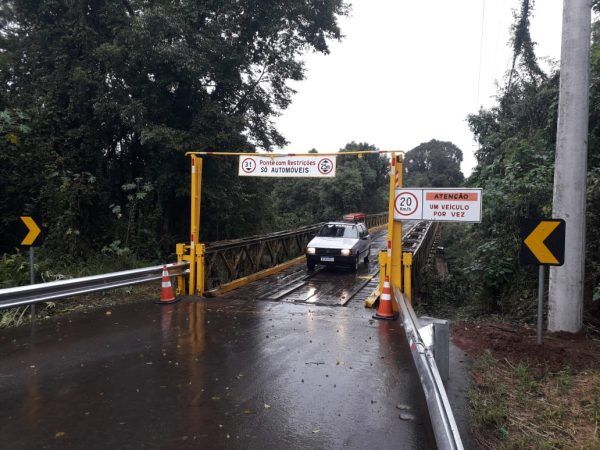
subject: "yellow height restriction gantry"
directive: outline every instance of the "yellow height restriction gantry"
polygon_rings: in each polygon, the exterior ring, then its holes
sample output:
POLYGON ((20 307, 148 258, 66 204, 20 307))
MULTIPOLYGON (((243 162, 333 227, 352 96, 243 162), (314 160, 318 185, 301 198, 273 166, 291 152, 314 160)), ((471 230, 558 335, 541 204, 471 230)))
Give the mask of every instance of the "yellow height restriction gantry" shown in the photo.
MULTIPOLYGON (((314 157, 329 156, 356 156, 360 158, 364 155, 373 154, 390 154, 390 172, 388 224, 388 240, 387 249, 379 254, 379 261, 381 266, 380 287, 383 286, 382 277, 389 276, 392 287, 402 288, 402 225, 400 221, 394 221, 394 205, 395 189, 402 186, 403 160, 403 152, 394 150, 379 150, 377 151, 357 151, 318 153, 261 153, 239 152, 219 152, 201 151, 187 152, 185 156, 190 156, 191 170, 190 205, 190 236, 189 243, 178 243, 176 250, 178 262, 189 261, 189 276, 187 280, 187 290, 184 276, 178 276, 178 293, 186 292, 190 295, 203 295, 205 291, 204 279, 205 281, 204 265, 205 245, 200 242, 201 197, 203 161, 202 156, 215 156, 236 157, 248 155, 273 157, 271 158, 298 156, 314 157)), ((407 258, 404 258, 405 278, 407 266, 407 258)), ((410 297, 410 291, 406 295, 410 297)))

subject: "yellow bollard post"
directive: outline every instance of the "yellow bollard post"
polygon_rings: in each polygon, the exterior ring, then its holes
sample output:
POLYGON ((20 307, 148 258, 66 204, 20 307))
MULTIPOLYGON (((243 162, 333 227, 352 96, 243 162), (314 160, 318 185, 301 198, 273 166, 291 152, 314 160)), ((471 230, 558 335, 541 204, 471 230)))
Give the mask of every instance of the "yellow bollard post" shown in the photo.
POLYGON ((381 292, 383 288, 383 284, 385 279, 385 277, 387 274, 387 251, 385 250, 381 250, 378 255, 379 269, 379 292, 381 292))
POLYGON ((197 263, 196 261, 197 269, 197 289, 198 295, 202 296, 204 295, 205 287, 205 244, 199 244, 197 247, 197 263))
POLYGON ((382 250, 378 252, 379 274, 379 279, 377 288, 365 299, 365 307, 372 308, 377 300, 378 300, 383 290, 383 286, 386 275, 387 259, 387 250, 382 250))
MULTIPOLYGON (((389 276, 389 271, 390 265, 388 259, 387 251, 379 251, 379 264, 380 268, 379 275, 379 285, 378 289, 379 295, 383 292, 383 287, 386 276, 390 277, 389 276)), ((393 291, 392 293, 392 308, 394 313, 398 313, 399 311, 398 303, 394 300, 393 291)), ((370 308, 373 305, 369 305, 370 308)))
POLYGON ((412 294, 411 290, 412 286, 411 280, 412 282, 411 274, 412 276, 412 253, 408 252, 403 252, 404 276, 404 294, 407 299, 412 303, 412 294))
MULTIPOLYGON (((176 243, 176 248, 177 262, 180 263, 184 261, 185 247, 185 243, 176 243)), ((181 295, 185 293, 185 277, 182 275, 177 275, 177 295, 181 295)))

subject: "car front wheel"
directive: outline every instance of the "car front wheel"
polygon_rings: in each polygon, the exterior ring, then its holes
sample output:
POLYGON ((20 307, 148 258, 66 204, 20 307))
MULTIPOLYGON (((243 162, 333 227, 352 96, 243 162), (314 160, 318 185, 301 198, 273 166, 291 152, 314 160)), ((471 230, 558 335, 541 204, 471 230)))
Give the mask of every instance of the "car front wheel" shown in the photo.
POLYGON ((315 263, 309 262, 307 262, 307 267, 308 271, 312 272, 313 271, 315 270, 315 263))
POLYGON ((357 272, 359 268, 360 260, 360 258, 358 254, 355 259, 354 263, 352 267, 352 271, 355 272, 357 272))

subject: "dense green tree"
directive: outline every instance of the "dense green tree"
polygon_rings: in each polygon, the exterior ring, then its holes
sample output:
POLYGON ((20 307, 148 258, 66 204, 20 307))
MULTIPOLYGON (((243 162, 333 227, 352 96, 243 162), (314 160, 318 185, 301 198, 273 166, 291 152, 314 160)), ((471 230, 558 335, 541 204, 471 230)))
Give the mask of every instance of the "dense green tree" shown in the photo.
MULTIPOLYGON (((492 311, 513 312, 516 304, 527 289, 533 287, 527 280, 527 276, 518 262, 520 221, 525 217, 551 216, 556 116, 556 108, 558 97, 558 75, 554 74, 549 79, 538 84, 524 78, 513 82, 511 88, 494 108, 469 117, 469 123, 480 145, 476 155, 478 163, 468 181, 469 185, 484 188, 483 224, 473 226, 470 237, 471 247, 468 257, 467 273, 471 274, 481 298, 492 311)), ((531 308, 534 304, 524 304, 519 307, 531 308)))
MULTIPOLYGON (((552 212, 553 179, 559 85, 559 72, 555 70, 548 74, 541 73, 533 53, 528 31, 523 28, 529 22, 517 15, 514 41, 515 59, 522 56, 522 60, 510 74, 510 83, 502 90, 494 107, 468 117, 469 124, 479 144, 479 149, 476 153, 477 165, 466 184, 484 188, 483 222, 457 232, 461 236, 448 249, 454 269, 450 277, 460 281, 455 285, 468 286, 460 295, 487 312, 502 313, 531 319, 535 314, 536 273, 533 269, 521 266, 518 259, 520 242, 519 227, 521 219, 527 217, 550 217, 552 212)), ((597 317, 600 302, 600 163, 600 24, 596 19, 593 28, 594 32, 591 57, 590 116, 588 175, 586 279, 586 312, 597 317)), ((530 7, 525 0, 521 14, 530 15, 530 7)))
MULTIPOLYGON (((341 214, 353 211, 360 211, 368 213, 382 212, 387 209, 388 188, 389 172, 389 158, 379 154, 368 154, 361 157, 353 156, 339 156, 340 165, 335 179, 324 180, 321 201, 331 212, 326 214, 332 215, 341 214)), ((373 151, 378 150, 375 146, 365 143, 350 142, 339 153, 358 151, 373 151)))
MULTIPOLYGON (((293 92, 286 81, 303 79, 303 67, 299 56, 306 51, 328 52, 327 40, 341 37, 336 19, 348 9, 342 0, 256 0, 226 1, 198 0, 5 0, 0 6, 0 111, 22 111, 22 124, 32 130, 17 141, 1 140, 0 178, 11 187, 0 190, 2 250, 9 250, 17 241, 9 238, 6 222, 17 217, 25 209, 41 214, 50 230, 46 245, 70 255, 82 255, 112 242, 143 249, 148 256, 173 249, 174 240, 185 240, 189 195, 185 150, 237 150, 270 149, 286 142, 273 126, 272 117, 288 106, 293 92)), ((262 185, 254 180, 240 181, 235 174, 234 160, 206 159, 204 179, 203 238, 209 240, 259 231, 263 224, 262 211, 267 207, 262 185)))
POLYGON ((461 171, 460 166, 463 159, 463 152, 452 142, 433 140, 421 144, 406 153, 404 160, 404 170, 405 174, 404 185, 412 187, 446 187, 461 186, 464 181, 464 176, 461 171))
POLYGON ((275 218, 278 228, 289 228, 299 225, 340 218, 344 214, 350 212, 358 212, 373 213, 385 211, 387 207, 389 159, 380 154, 368 154, 360 158, 354 155, 342 155, 349 151, 372 151, 377 149, 370 144, 351 142, 341 149, 337 161, 336 177, 329 179, 285 179, 277 181, 272 195, 275 218))

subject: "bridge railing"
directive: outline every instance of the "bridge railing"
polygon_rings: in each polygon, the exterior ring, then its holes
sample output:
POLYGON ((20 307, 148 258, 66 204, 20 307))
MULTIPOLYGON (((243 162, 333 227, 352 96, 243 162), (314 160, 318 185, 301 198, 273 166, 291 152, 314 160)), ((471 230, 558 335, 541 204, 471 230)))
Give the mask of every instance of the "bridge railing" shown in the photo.
MULTIPOLYGON (((206 291, 211 291, 234 281, 274 267, 304 255, 305 249, 308 243, 325 222, 321 222, 294 230, 277 232, 264 235, 254 236, 235 240, 221 241, 206 244, 204 256, 204 284, 206 291)), ((379 213, 366 216, 365 223, 369 229, 385 225, 388 217, 388 213, 379 213)))
POLYGON ((323 224, 319 223, 290 231, 284 231, 234 240, 214 242, 207 244, 204 257, 205 289, 210 291, 235 280, 276 266, 304 254, 306 246, 323 224))
POLYGON ((423 273, 427 266, 429 256, 437 234, 440 224, 437 222, 431 222, 423 221, 415 225, 407 234, 403 239, 403 251, 412 253, 411 283, 412 289, 411 296, 411 300, 414 301, 419 297, 421 290, 421 281, 423 278, 423 273))
POLYGON ((381 213, 368 215, 367 215, 365 219, 365 225, 370 229, 376 228, 387 224, 388 220, 388 212, 381 213))

